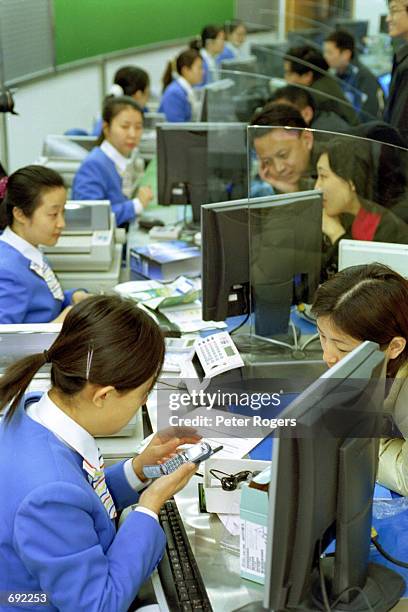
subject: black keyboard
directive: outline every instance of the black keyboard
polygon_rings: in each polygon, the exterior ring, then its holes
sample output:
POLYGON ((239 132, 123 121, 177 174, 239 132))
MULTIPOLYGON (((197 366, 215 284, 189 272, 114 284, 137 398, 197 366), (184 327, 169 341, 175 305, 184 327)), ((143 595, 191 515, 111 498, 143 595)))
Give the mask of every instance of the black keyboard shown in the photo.
POLYGON ((186 533, 182 520, 174 500, 169 500, 163 507, 159 516, 160 523, 166 535, 167 541, 166 551, 158 567, 159 574, 169 609, 173 612, 211 612, 212 608, 186 533))

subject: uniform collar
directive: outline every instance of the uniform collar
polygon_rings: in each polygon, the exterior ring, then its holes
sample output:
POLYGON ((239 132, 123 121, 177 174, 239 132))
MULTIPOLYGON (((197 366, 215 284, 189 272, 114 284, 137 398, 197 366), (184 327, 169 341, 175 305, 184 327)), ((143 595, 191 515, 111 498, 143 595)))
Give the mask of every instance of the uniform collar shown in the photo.
POLYGON ((18 235, 12 231, 10 227, 6 227, 0 239, 8 244, 14 248, 24 256, 24 257, 38 265, 41 266, 43 265, 43 256, 40 250, 18 235))
POLYGON ((29 405, 26 412, 29 417, 42 425, 56 435, 59 439, 78 453, 84 460, 84 469, 91 473, 100 468, 99 453, 97 445, 93 437, 82 427, 64 412, 52 401, 46 392, 38 402, 29 405))
POLYGON ((109 159, 114 162, 115 165, 121 173, 124 173, 127 166, 129 162, 129 158, 124 156, 110 143, 106 140, 104 140, 100 147, 102 151, 106 154, 109 159))
POLYGON ((206 62, 211 68, 215 68, 216 66, 216 64, 215 57, 209 54, 206 49, 204 49, 204 48, 200 50, 200 53, 203 58, 206 62))
POLYGON ((192 87, 188 81, 182 76, 179 76, 177 80, 181 87, 186 91, 189 96, 194 96, 194 91, 192 87))

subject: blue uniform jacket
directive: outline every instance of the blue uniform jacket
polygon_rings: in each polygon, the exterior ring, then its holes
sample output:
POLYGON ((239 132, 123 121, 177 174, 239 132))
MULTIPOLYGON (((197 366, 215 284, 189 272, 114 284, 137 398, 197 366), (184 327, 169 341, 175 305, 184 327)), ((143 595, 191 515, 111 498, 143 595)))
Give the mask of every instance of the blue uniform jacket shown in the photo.
POLYGON ((81 165, 74 178, 72 189, 72 199, 81 200, 110 200, 112 209, 116 218, 116 222, 118 226, 133 220, 135 217, 134 202, 126 198, 122 191, 122 179, 117 170, 114 163, 99 147, 95 147, 84 160, 81 165))
POLYGON ((223 60, 228 60, 236 58, 236 52, 235 54, 229 45, 228 47, 226 43, 223 50, 217 57, 216 55, 216 61, 217 65, 220 65, 223 60))
POLYGON ((172 122, 187 122, 191 121, 192 112, 191 111, 191 105, 188 99, 188 95, 186 91, 178 81, 174 80, 168 85, 163 94, 160 105, 159 112, 165 113, 167 121, 172 122))
MULTIPOLYGON (((132 512, 117 532, 102 503, 90 484, 82 467, 83 458, 57 438, 53 433, 27 416, 24 409, 30 401, 38 401, 41 394, 29 394, 23 401, 9 425, 0 427, 0 591, 43 592, 48 594, 50 602, 48 606, 41 606, 42 611, 79 612, 125 612, 135 597, 141 585, 154 569, 162 556, 165 544, 165 536, 158 522, 147 514, 132 512)), ((138 495, 128 484, 122 462, 105 470, 107 484, 118 510, 137 501, 138 495)), ((20 607, 15 610, 40 610, 38 606, 20 607)), ((0 610, 7 612, 15 608, 0 605, 0 610)))
POLYGON ((71 303, 75 289, 64 292, 65 297, 64 301, 55 299, 44 279, 30 268, 30 261, 16 249, 7 243, 0 240, 0 324, 43 323, 48 323, 57 317, 63 309, 71 303))

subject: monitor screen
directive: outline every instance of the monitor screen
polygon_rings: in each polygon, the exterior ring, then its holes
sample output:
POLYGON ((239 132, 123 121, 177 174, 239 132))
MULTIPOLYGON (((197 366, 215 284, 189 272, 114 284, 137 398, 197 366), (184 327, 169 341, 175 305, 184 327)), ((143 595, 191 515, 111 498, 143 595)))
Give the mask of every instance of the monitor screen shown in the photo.
POLYGON ((223 200, 231 200, 248 196, 247 145, 246 124, 236 123, 186 123, 182 124, 166 123, 157 126, 158 186, 158 200, 160 205, 189 204, 192 208, 193 223, 200 224, 201 204, 223 200))
POLYGON ((202 295, 203 319, 221 321, 230 316, 254 312, 256 334, 270 338, 287 334, 291 304, 311 300, 320 280, 322 237, 321 226, 322 204, 321 193, 317 190, 231 202, 224 202, 202 206, 202 295))
POLYGON ((402 578, 384 566, 368 564, 370 544, 373 494, 378 460, 378 439, 380 435, 385 389, 384 354, 375 343, 364 342, 310 386, 279 415, 283 419, 296 419, 296 430, 273 441, 267 534, 264 608, 268 610, 388 610, 399 600, 405 588, 402 578), (335 538, 335 554, 322 555, 335 538))
POLYGON ((367 20, 358 20, 343 18, 336 18, 334 21, 334 25, 336 30, 344 30, 350 33, 354 38, 357 43, 362 44, 367 36, 369 23, 367 20))
POLYGON ((259 74, 260 74, 275 78, 284 78, 284 56, 287 49, 287 45, 283 43, 269 44, 258 44, 251 44, 251 52, 257 59, 257 67, 259 74))

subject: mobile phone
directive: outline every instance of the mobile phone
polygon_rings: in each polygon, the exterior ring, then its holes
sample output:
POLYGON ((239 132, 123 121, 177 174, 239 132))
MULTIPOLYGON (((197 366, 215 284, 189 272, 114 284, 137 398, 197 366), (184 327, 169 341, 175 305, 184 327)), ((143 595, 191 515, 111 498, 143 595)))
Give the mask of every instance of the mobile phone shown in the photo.
POLYGON ((148 479, 157 478, 171 473, 174 471, 184 463, 191 462, 198 464, 217 452, 223 448, 222 445, 214 449, 213 450, 208 442, 199 442, 191 447, 178 453, 177 455, 164 463, 159 465, 147 465, 143 467, 143 473, 148 479))

